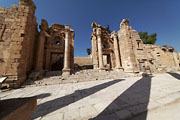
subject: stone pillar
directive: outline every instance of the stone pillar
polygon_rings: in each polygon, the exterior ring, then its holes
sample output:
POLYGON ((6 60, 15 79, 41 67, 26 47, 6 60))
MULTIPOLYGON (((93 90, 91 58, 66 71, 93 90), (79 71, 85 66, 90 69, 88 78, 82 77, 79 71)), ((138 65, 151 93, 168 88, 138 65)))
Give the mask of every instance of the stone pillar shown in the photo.
POLYGON ((37 50, 37 54, 36 59, 37 57, 36 63, 35 70, 39 71, 43 70, 43 61, 44 51, 45 37, 44 31, 41 31, 39 35, 38 44, 37 50))
POLYGON ((46 20, 42 19, 41 22, 40 31, 41 29, 38 39, 38 45, 37 50, 36 63, 35 70, 40 71, 44 70, 43 69, 43 66, 44 52, 45 41, 46 37, 50 37, 49 34, 45 31, 48 31, 48 24, 46 20))
POLYGON ((97 51, 96 44, 96 37, 94 32, 93 32, 91 37, 92 41, 92 55, 93 63, 93 67, 94 69, 98 69, 98 62, 96 58, 97 57, 96 54, 96 49, 97 51))
POLYGON ((101 28, 98 28, 97 31, 97 36, 98 46, 98 50, 99 64, 99 69, 102 70, 104 69, 103 59, 102 46, 101 33, 101 28))
POLYGON ((64 59, 64 65, 63 72, 63 76, 66 75, 64 76, 69 75, 70 75, 71 70, 70 65, 70 27, 71 26, 67 25, 65 27, 65 44, 64 59))
POLYGON ((120 60, 120 55, 118 43, 118 37, 115 31, 112 32, 112 37, 114 40, 114 50, 116 62, 116 67, 115 67, 118 71, 122 71, 122 68, 120 60))
POLYGON ((73 31, 71 31, 71 37, 70 48, 71 50, 70 52, 71 56, 70 54, 71 63, 70 61, 71 71, 74 70, 74 42, 75 32, 73 31))

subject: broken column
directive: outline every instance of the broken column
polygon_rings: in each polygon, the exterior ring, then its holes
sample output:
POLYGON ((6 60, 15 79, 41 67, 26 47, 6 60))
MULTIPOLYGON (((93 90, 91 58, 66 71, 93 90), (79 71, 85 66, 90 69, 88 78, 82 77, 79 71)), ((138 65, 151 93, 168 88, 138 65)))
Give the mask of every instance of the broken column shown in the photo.
POLYGON ((97 36, 98 46, 98 50, 99 64, 99 69, 102 70, 104 69, 103 59, 102 46, 101 33, 101 28, 97 28, 97 34, 96 32, 97 36))
POLYGON ((36 63, 35 70, 40 71, 43 69, 43 62, 44 52, 45 40, 46 36, 48 36, 47 32, 48 28, 48 24, 46 20, 42 20, 41 23, 40 30, 41 30, 39 34, 38 43, 37 51, 37 55, 36 59, 37 57, 36 63))
POLYGON ((70 27, 71 26, 67 25, 65 27, 65 47, 64 58, 64 62, 63 75, 66 75, 64 76, 69 75, 70 75, 71 70, 70 65, 70 27))

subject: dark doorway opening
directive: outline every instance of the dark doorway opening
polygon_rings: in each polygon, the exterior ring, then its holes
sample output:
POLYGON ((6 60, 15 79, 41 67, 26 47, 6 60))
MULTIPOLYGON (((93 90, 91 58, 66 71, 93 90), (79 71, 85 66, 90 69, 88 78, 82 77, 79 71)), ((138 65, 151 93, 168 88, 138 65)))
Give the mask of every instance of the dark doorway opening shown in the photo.
POLYGON ((105 68, 107 69, 111 69, 112 68, 111 63, 111 59, 110 54, 104 54, 103 56, 103 60, 105 68))
POLYGON ((111 69, 111 58, 109 53, 107 56, 107 62, 110 66, 111 69))
POLYGON ((140 68, 141 72, 146 72, 145 65, 145 63, 144 62, 140 62, 140 68))
POLYGON ((52 53, 51 56, 51 71, 62 71, 62 70, 64 66, 64 58, 63 54, 57 53, 52 53))

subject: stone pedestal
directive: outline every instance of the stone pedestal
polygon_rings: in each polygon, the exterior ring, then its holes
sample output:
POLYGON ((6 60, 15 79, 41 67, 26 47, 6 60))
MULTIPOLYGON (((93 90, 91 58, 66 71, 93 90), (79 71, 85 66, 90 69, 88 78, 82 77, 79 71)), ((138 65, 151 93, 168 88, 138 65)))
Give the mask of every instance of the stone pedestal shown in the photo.
POLYGON ((63 69, 62 71, 62 73, 63 71, 62 76, 69 76, 71 73, 71 69, 63 69))
POLYGON ((63 75, 62 73, 63 76, 70 75, 71 70, 70 65, 70 26, 66 25, 65 28, 66 29, 65 34, 65 45, 64 60, 64 67, 62 71, 63 71, 63 75))

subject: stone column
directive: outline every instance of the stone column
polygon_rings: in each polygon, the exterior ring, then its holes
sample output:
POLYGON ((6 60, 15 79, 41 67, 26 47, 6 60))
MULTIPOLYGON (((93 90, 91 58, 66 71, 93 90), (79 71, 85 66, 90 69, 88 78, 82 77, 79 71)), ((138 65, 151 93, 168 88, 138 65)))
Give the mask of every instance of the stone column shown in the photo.
POLYGON ((74 70, 74 42, 75 32, 73 31, 71 31, 71 37, 70 48, 71 50, 70 52, 71 56, 70 54, 71 63, 70 61, 71 71, 74 70))
POLYGON ((96 54, 96 48, 97 50, 96 45, 96 41, 95 43, 96 39, 95 33, 92 33, 91 39, 92 41, 92 55, 93 63, 93 67, 94 69, 98 69, 98 62, 96 58, 97 57, 96 54))
POLYGON ((43 66, 43 61, 44 51, 45 37, 44 31, 41 31, 39 35, 39 40, 38 38, 39 42, 38 40, 37 54, 36 58, 37 58, 35 69, 35 70, 40 71, 42 70, 43 66))
POLYGON ((118 37, 115 31, 112 32, 112 37, 114 40, 114 50, 116 62, 116 67, 115 67, 118 71, 121 70, 122 70, 122 68, 120 60, 120 55, 118 43, 118 37))
POLYGON ((65 27, 65 44, 64 59, 64 65, 63 72, 63 76, 66 75, 64 76, 69 75, 70 75, 71 70, 70 65, 70 27, 71 26, 67 25, 65 27))
POLYGON ((97 31, 97 36, 98 46, 98 50, 99 64, 99 69, 102 70, 104 69, 103 59, 102 46, 101 33, 101 28, 98 28, 97 31))
POLYGON ((36 60, 35 70, 40 71, 44 70, 43 69, 43 66, 44 52, 45 41, 46 37, 50 37, 51 36, 47 33, 48 29, 48 25, 47 21, 42 19, 41 22, 40 30, 41 30, 39 34, 38 41, 37 53, 36 60))

